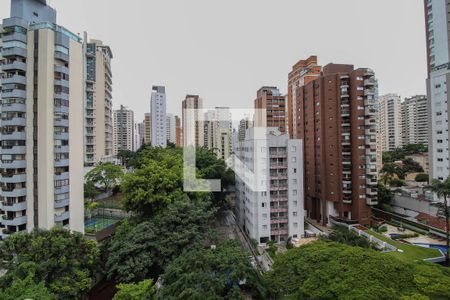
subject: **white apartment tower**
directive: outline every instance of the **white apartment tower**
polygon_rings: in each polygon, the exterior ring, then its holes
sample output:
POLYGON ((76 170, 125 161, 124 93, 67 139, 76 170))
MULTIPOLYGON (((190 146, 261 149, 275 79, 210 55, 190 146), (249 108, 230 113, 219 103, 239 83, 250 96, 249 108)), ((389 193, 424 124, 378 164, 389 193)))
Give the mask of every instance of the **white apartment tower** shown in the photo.
POLYGON ((167 146, 166 117, 166 95, 164 86, 153 86, 151 96, 151 145, 155 147, 161 147, 165 148, 167 146))
POLYGON ((277 242, 285 242, 289 237, 300 238, 304 236, 304 204, 303 181, 303 161, 302 140, 289 139, 288 135, 280 132, 278 128, 271 128, 255 127, 247 130, 244 140, 239 140, 236 135, 235 145, 236 197, 236 210, 238 222, 250 237, 262 244, 266 243, 270 240, 277 242))
POLYGON ((100 161, 113 155, 113 131, 112 108, 112 81, 111 60, 113 57, 112 52, 109 46, 103 45, 102 41, 91 39, 88 43, 86 32, 84 38, 85 41, 84 46, 86 67, 85 118, 84 116, 85 128, 85 166, 92 166, 100 161))
POLYGON ((166 115, 166 131, 167 141, 169 141, 171 143, 176 144, 176 118, 172 113, 171 115, 170 113, 166 115))
POLYGON ((80 38, 66 29, 56 24, 56 11, 47 5, 45 0, 11 0, 11 17, 4 19, 0 29, 1 34, 0 43, 1 104, 0 167, 0 239, 12 233, 37 228, 49 229, 55 226, 61 226, 74 231, 84 232, 83 159, 84 72, 83 67, 84 63, 83 46, 80 38))
POLYGON ((395 94, 388 94, 379 97, 379 122, 380 132, 379 136, 381 141, 381 147, 382 151, 392 151, 402 146, 402 138, 401 101, 401 97, 395 94))
POLYGON ((450 70, 450 2, 443 0, 424 0, 426 21, 427 47, 428 75, 427 83, 428 103, 429 153, 430 179, 436 179, 445 180, 449 175, 449 116, 450 70))
POLYGON ((423 95, 417 95, 409 98, 406 98, 402 104, 402 145, 419 144, 428 145, 428 104, 427 97, 423 95))
POLYGON ((134 113, 130 110, 123 106, 121 106, 119 110, 114 110, 113 115, 114 133, 113 152, 116 156, 120 150, 127 150, 131 151, 135 150, 134 147, 134 113))

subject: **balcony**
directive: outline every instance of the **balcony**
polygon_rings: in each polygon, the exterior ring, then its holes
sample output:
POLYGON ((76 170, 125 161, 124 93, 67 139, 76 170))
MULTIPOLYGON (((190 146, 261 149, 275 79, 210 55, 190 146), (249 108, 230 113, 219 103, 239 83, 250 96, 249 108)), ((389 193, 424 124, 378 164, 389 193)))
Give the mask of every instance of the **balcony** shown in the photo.
POLYGON ((288 218, 286 217, 282 218, 271 218, 270 223, 273 224, 288 223, 288 218))
POLYGON ((364 96, 375 96, 375 90, 373 89, 365 89, 364 92, 364 96))
POLYGON ((26 168, 26 161, 24 160, 18 160, 10 161, 2 160, 4 161, 0 161, 0 168, 7 169, 22 169, 26 168))
POLYGON ((281 163, 279 164, 270 164, 270 168, 273 169, 286 169, 287 167, 287 163, 281 163))
POLYGON ((69 138, 69 133, 63 132, 55 132, 54 134, 54 138, 60 140, 68 140, 69 138))
POLYGON ((0 134, 0 140, 4 141, 9 140, 26 140, 26 134, 25 132, 21 132, 13 131, 15 132, 7 133, 0 134))
POLYGON ((3 42, 14 41, 20 41, 24 43, 27 43, 27 35, 23 33, 17 32, 12 32, 12 33, 5 35, 2 36, 3 42))
POLYGON ((4 58, 20 56, 19 57, 27 58, 27 49, 25 49, 18 47, 13 47, 9 48, 4 48, 1 53, 4 58))
POLYGON ((288 185, 271 185, 270 188, 271 191, 277 191, 284 190, 288 190, 288 185))
POLYGON ((279 212, 283 213, 288 212, 288 207, 286 206, 281 206, 277 207, 271 207, 270 210, 271 213, 281 213, 279 212))
POLYGON ((69 153, 69 146, 55 146, 54 149, 54 153, 69 153))
POLYGON ((57 167, 62 167, 69 166, 69 159, 55 159, 54 166, 57 167))
POLYGON ((285 152, 271 152, 270 155, 271 158, 285 158, 287 157, 287 153, 285 152))
POLYGON ((3 187, 0 191, 0 195, 3 197, 23 197, 27 195, 27 193, 26 188, 9 188, 3 187))
POLYGON ((286 174, 270 174, 270 179, 275 180, 286 180, 288 179, 288 175, 286 174))
POLYGON ((54 179, 57 180, 64 180, 69 179, 69 174, 71 173, 67 172, 62 172, 64 173, 55 173, 54 179))
POLYGON ((58 51, 55 51, 55 56, 54 54, 55 59, 61 60, 61 61, 65 62, 69 62, 69 55, 66 54, 58 51))
POLYGON ((66 186, 56 187, 54 189, 54 194, 57 195, 68 193, 69 193, 70 189, 70 186, 68 185, 64 185, 66 186))
POLYGON ((69 219, 70 216, 69 211, 66 211, 60 214, 55 214, 55 222, 61 222, 65 220, 69 219))
POLYGON ((27 223, 27 216, 9 217, 5 215, 5 216, 2 217, 2 224, 6 226, 18 226, 23 225, 27 223))
POLYGON ((288 197, 287 195, 285 196, 271 196, 271 201, 276 202, 284 202, 288 201, 288 197))
POLYGON ((288 229, 282 229, 278 230, 271 230, 271 235, 276 235, 274 236, 283 235, 288 235, 288 229))
POLYGON ((66 199, 62 200, 55 200, 54 208, 57 209, 63 208, 69 206, 70 202, 70 199, 66 199))
POLYGON ((26 72, 27 70, 27 64, 23 62, 18 61, 14 61, 12 62, 6 62, 6 63, 2 65, 2 70, 5 71, 16 70, 20 70, 26 72))
POLYGON ((365 86, 369 86, 372 87, 376 85, 376 81, 373 77, 365 80, 364 79, 364 84, 365 86))
POLYGON ((6 202, 0 203, 0 210, 2 210, 8 212, 17 212, 22 211, 27 209, 27 203, 25 200, 24 202, 16 203, 10 203, 6 202))
POLYGON ((22 84, 26 85, 27 81, 25 76, 17 75, 13 75, 13 76, 6 78, 2 78, 0 81, 1 84, 22 84))
POLYGON ((377 114, 377 110, 373 108, 365 108, 365 115, 368 116, 375 116, 377 114))
POLYGON ((378 203, 378 201, 376 197, 371 198, 373 197, 369 198, 366 198, 366 201, 367 205, 374 206, 372 205, 377 205, 378 203))
POLYGON ((26 182, 26 174, 17 174, 9 176, 6 174, 4 174, 0 176, 0 182, 5 183, 17 183, 26 182))
POLYGON ((0 147, 0 155, 7 154, 26 154, 26 146, 2 146, 4 147, 0 147))
POLYGON ((13 89, 12 90, 4 91, 2 93, 2 97, 3 99, 12 98, 19 98, 26 99, 27 95, 26 91, 25 90, 13 89))
POLYGON ((12 103, 14 104, 2 104, 0 108, 1 110, 1 112, 26 112, 26 104, 16 103, 12 103))

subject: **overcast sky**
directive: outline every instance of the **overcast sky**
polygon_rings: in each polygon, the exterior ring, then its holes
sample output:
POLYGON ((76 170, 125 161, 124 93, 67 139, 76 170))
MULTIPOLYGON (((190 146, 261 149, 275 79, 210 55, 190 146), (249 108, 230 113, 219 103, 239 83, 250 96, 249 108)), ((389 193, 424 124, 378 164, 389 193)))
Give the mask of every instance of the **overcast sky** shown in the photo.
MULTIPOLYGON (((357 67, 369 67, 375 70, 380 83, 380 93, 398 93, 403 97, 425 93, 426 63, 423 0, 226 0, 126 0, 51 0, 50 4, 57 9, 58 23, 76 33, 88 32, 90 38, 100 39, 111 46, 114 56, 113 64, 114 106, 125 105, 135 110, 137 122, 150 110, 149 98, 152 85, 166 85, 168 112, 180 113, 182 100, 187 93, 202 95, 205 107, 228 106, 235 108, 252 108, 256 90, 265 85, 276 85, 285 94, 287 89, 287 75, 294 63, 311 55, 318 55, 320 64, 324 65, 330 62, 353 64, 357 67)), ((0 0, 0 18, 9 17, 9 0, 0 0)))

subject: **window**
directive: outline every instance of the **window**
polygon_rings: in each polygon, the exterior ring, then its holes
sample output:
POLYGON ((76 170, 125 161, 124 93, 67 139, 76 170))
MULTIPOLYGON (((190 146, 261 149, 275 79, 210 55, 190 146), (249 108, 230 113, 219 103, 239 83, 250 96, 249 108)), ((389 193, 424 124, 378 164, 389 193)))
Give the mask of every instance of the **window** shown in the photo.
POLYGON ((293 223, 293 227, 296 228, 298 228, 298 223, 294 222, 296 223, 293 223))
POLYGON ((294 164, 296 161, 296 157, 292 157, 292 159, 291 159, 294 164))
POLYGON ((298 184, 297 183, 297 179, 294 179, 292 180, 294 185, 298 184))
POLYGON ((263 230, 267 230, 268 228, 268 226, 267 225, 263 225, 262 228, 263 230))
POLYGON ((262 215, 263 219, 267 219, 268 215, 266 214, 264 214, 262 215))
POLYGON ((293 173, 297 173, 297 169, 295 167, 293 170, 293 173))
POLYGON ((3 48, 6 49, 16 47, 20 48, 27 49, 27 47, 26 43, 18 41, 8 41, 3 43, 3 48))
POLYGON ((262 202, 262 207, 265 208, 266 207, 266 203, 264 202, 262 202))
POLYGON ((297 194, 297 190, 293 190, 293 195, 296 196, 297 194))
POLYGON ((291 148, 291 152, 295 152, 296 150, 296 146, 292 146, 291 148))
POLYGON ((295 210, 293 213, 294 218, 295 217, 299 216, 298 215, 298 214, 295 210))

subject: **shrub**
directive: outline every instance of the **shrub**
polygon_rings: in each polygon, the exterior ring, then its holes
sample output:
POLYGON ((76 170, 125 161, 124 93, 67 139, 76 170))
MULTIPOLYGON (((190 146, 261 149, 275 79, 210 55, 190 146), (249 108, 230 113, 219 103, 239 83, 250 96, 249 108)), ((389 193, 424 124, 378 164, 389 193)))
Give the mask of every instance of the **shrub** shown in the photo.
POLYGON ((425 173, 421 173, 417 175, 416 174, 415 181, 418 182, 428 182, 429 180, 429 175, 425 173))

